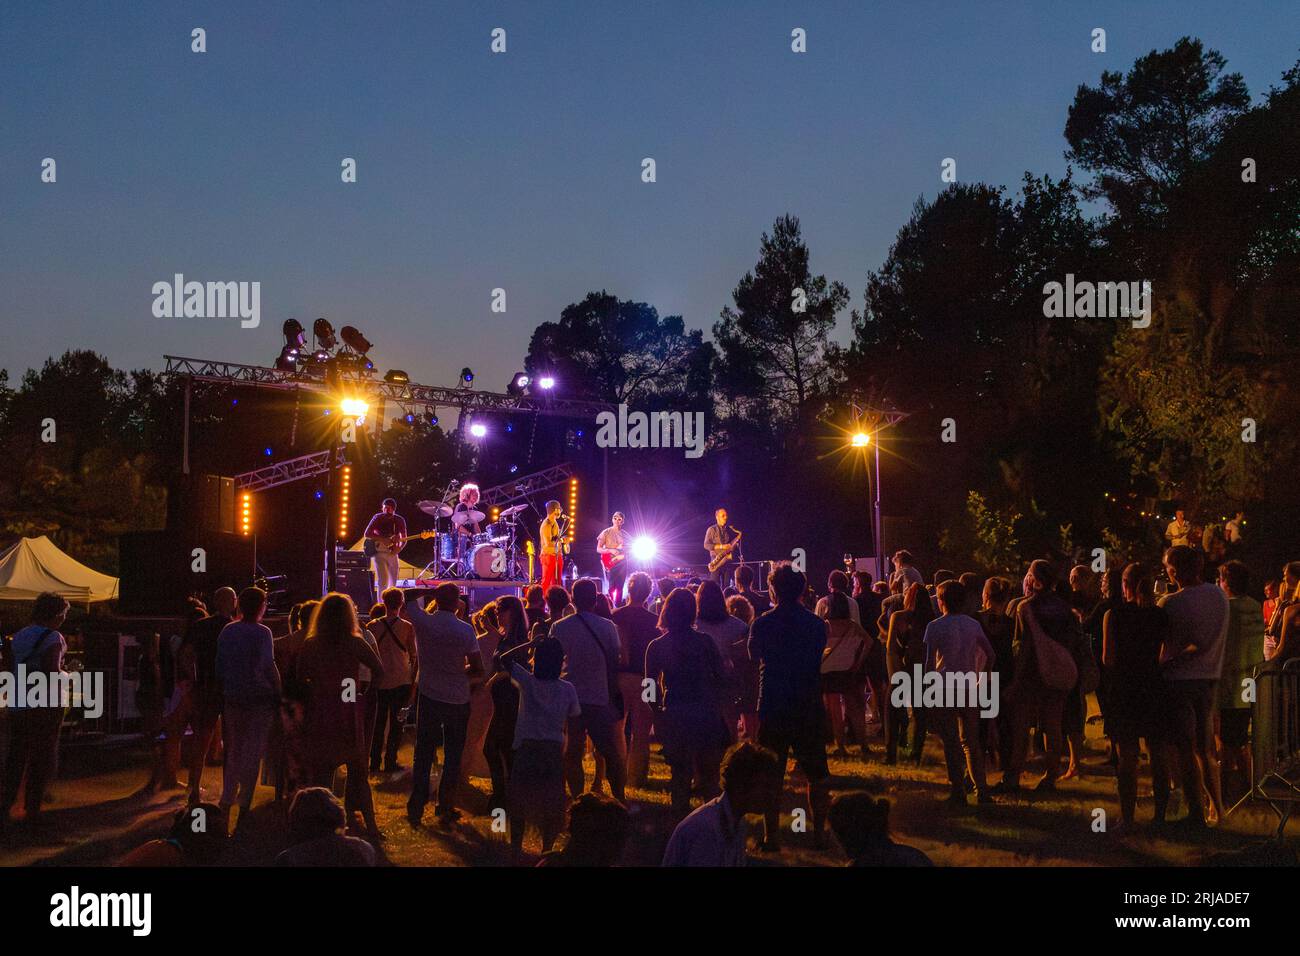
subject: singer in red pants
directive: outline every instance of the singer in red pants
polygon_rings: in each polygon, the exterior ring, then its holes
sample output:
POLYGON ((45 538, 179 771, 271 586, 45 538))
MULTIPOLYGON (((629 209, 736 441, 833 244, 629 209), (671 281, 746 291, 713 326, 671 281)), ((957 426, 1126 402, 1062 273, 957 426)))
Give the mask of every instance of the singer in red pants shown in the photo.
POLYGON ((553 586, 560 586, 562 580, 563 564, 563 556, 554 554, 542 554, 540 558, 542 570, 541 586, 544 592, 553 586))
POLYGON ((551 500, 546 503, 546 518, 542 521, 539 532, 541 546, 542 586, 544 591, 553 586, 561 586, 563 563, 562 549, 563 545, 563 531, 561 527, 561 506, 559 501, 551 500))

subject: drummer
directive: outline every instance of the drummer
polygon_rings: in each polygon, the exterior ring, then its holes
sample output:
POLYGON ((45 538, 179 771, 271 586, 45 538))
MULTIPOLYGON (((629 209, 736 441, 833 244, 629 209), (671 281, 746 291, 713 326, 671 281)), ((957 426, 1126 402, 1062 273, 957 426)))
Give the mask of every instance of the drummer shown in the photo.
POLYGON ((463 485, 460 490, 458 503, 455 508, 452 517, 453 524, 458 530, 460 534, 472 537, 482 533, 480 524, 485 516, 477 507, 480 496, 480 487, 471 482, 463 485))

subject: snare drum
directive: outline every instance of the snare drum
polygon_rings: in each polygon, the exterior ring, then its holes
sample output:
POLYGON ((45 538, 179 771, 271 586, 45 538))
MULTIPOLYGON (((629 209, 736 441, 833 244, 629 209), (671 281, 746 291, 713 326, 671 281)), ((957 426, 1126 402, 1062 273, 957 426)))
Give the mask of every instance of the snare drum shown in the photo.
POLYGON ((475 575, 482 579, 498 579, 504 577, 506 560, 505 552, 494 544, 488 543, 481 543, 474 547, 470 554, 470 565, 475 575))

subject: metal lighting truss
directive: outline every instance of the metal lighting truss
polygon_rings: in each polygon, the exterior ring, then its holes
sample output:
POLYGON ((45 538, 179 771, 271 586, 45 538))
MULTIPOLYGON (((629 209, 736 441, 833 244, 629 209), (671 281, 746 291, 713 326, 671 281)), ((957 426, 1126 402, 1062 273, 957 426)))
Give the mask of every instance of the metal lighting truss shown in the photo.
POLYGON ((574 473, 574 468, 566 463, 539 471, 522 477, 481 491, 480 504, 490 507, 506 506, 517 501, 526 500, 531 496, 568 481, 574 473))
MULTIPOLYGON (((407 383, 392 383, 370 377, 341 373, 337 379, 338 385, 356 397, 368 399, 372 405, 394 404, 410 409, 458 408, 464 413, 484 411, 514 411, 573 417, 593 417, 600 412, 613 409, 606 403, 551 397, 515 396, 466 388, 454 388, 407 383)), ((227 384, 239 384, 281 390, 301 389, 328 394, 332 387, 321 377, 310 376, 300 371, 289 371, 268 367, 171 356, 165 356, 166 367, 163 374, 167 376, 184 376, 193 381, 227 384)))
MULTIPOLYGON (((263 491, 305 478, 314 477, 329 471, 331 451, 324 450, 279 462, 234 476, 234 485, 237 490, 255 492, 263 491)), ((346 449, 341 446, 335 449, 334 467, 340 467, 347 464, 346 449)))

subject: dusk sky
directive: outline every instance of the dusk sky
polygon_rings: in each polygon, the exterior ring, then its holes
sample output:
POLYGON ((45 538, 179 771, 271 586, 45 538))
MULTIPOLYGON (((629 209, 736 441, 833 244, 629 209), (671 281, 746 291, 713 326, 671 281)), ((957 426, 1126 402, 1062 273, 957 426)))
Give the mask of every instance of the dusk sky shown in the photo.
POLYGON ((941 159, 956 157, 958 179, 1016 186, 1023 172, 1064 174, 1064 123, 1076 86, 1190 34, 1223 53, 1257 100, 1300 56, 1300 5, 1293 2, 1128 2, 1077 4, 1023 3, 126 3, 7 3, 0 10, 0 360, 15 377, 70 347, 93 348, 121 368, 160 367, 164 353, 271 365, 285 317, 357 325, 375 344, 374 359, 429 384, 453 384, 461 365, 474 367, 481 387, 499 391, 522 362, 531 330, 595 288, 647 303, 708 331, 741 275, 756 262, 760 235, 783 212, 800 216, 816 270, 847 284, 858 306, 868 270, 879 266, 917 197, 938 192, 941 159), (261 327, 241 330, 237 319, 157 319, 150 287, 178 272, 193 280, 261 282, 261 327), (808 54, 790 52, 790 30, 807 30, 808 54), (358 183, 340 182, 342 158, 358 160, 358 183), (507 30, 507 54, 488 51, 494 27, 507 30), (1090 52, 1092 28, 1106 28, 1108 52, 1090 52), (508 313, 490 311, 492 288, 506 288, 508 313), (207 53, 190 52, 193 27, 207 29, 207 53), (39 181, 44 157, 57 160, 57 184, 39 181), (642 157, 655 158, 658 182, 641 182, 642 157))

